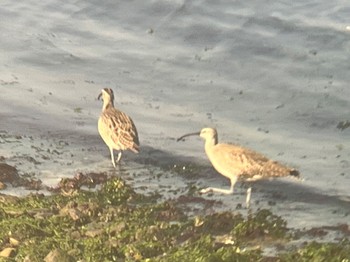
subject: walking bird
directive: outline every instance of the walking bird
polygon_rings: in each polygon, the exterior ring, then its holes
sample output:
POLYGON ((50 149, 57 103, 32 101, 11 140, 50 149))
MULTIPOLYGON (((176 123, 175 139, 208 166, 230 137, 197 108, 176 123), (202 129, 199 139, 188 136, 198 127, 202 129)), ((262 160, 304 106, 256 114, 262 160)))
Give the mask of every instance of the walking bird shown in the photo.
POLYGON ((297 170, 287 167, 275 161, 269 159, 261 154, 249 149, 241 147, 237 145, 218 143, 218 135, 216 129, 210 128, 204 128, 199 132, 186 134, 176 140, 179 141, 188 136, 198 135, 205 140, 205 152, 214 168, 222 175, 230 179, 231 185, 229 190, 210 187, 200 190, 201 193, 216 192, 227 194, 232 194, 234 190, 234 186, 238 178, 242 177, 254 180, 262 178, 275 177, 281 177, 290 175, 298 177, 299 173, 297 170))
POLYGON ((112 164, 115 168, 117 163, 120 161, 123 151, 128 149, 136 153, 140 152, 139 151, 139 140, 137 130, 131 118, 127 115, 114 107, 114 95, 112 89, 108 88, 103 88, 97 99, 100 100, 102 97, 103 103, 102 112, 99 118, 98 123, 98 130, 100 135, 108 147, 110 151, 112 164), (119 151, 116 163, 114 159, 114 154, 113 150, 119 151))

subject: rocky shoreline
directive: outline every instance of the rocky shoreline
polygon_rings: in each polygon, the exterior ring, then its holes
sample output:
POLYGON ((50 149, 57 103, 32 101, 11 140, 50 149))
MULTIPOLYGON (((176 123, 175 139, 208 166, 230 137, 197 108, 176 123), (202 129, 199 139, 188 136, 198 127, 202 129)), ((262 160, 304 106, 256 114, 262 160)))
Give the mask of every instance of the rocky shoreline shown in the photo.
MULTIPOLYGON (((63 179, 55 188, 50 188, 51 194, 32 193, 24 197, 19 197, 0 194, 0 256, 10 261, 196 261, 347 261, 350 257, 349 226, 345 224, 337 226, 328 226, 302 230, 289 228, 285 220, 267 209, 250 210, 246 212, 236 211, 213 212, 208 215, 195 214, 195 211, 190 212, 184 203, 191 202, 202 202, 203 206, 211 206, 210 200, 199 197, 193 192, 166 200, 157 194, 146 195, 138 193, 121 178, 100 173, 79 173, 70 179, 63 179), (92 190, 96 185, 100 188, 92 190)), ((14 183, 8 179, 16 173, 15 168, 5 163, 3 158, 0 166, 1 182, 5 184, 14 183)), ((32 185, 32 181, 23 179, 22 187, 25 183, 32 185)), ((18 179, 17 175, 12 177, 18 179)))

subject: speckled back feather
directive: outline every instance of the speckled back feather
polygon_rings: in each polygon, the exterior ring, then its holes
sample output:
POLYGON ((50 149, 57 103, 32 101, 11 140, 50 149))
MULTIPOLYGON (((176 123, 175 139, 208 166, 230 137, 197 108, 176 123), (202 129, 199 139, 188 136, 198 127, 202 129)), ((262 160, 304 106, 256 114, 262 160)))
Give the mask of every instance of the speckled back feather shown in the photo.
POLYGON ((218 172, 226 176, 234 174, 240 177, 249 178, 256 176, 267 177, 280 177, 292 175, 293 176, 299 176, 299 172, 295 170, 285 166, 276 161, 271 160, 263 155, 252 150, 235 145, 231 144, 215 144, 211 150, 211 152, 207 152, 208 156, 214 167, 218 172))
POLYGON ((105 141, 107 145, 117 150, 124 150, 129 149, 137 153, 139 152, 139 143, 138 134, 135 126, 131 118, 124 113, 112 107, 108 107, 107 109, 103 111, 100 117, 101 126, 100 131, 101 136, 105 141), (109 141, 107 144, 106 140, 109 141))
POLYGON ((135 125, 131 118, 123 112, 115 108, 113 103, 114 95, 112 89, 104 89, 104 91, 110 95, 106 97, 104 101, 104 106, 98 122, 98 129, 101 136, 107 146, 116 150, 125 150, 129 149, 136 153, 140 152, 139 151, 139 142, 138 133, 135 125))

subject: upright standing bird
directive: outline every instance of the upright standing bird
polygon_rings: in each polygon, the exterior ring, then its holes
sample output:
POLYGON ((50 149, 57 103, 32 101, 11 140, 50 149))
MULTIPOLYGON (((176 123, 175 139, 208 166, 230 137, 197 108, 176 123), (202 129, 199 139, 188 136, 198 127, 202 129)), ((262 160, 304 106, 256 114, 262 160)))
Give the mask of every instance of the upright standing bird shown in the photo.
POLYGON ((103 103, 102 112, 99 118, 98 123, 98 130, 100 135, 110 150, 111 158, 113 166, 120 161, 123 150, 129 149, 137 154, 139 151, 139 140, 137 131, 135 126, 131 118, 127 115, 114 107, 114 95, 112 89, 108 88, 104 88, 101 92, 98 97, 99 101, 102 96, 103 103), (117 150, 119 151, 117 160, 115 163, 113 150, 117 150))
POLYGON ((299 172, 294 169, 285 166, 275 161, 273 161, 262 155, 252 150, 231 144, 224 144, 218 143, 218 137, 216 129, 210 128, 204 128, 199 132, 187 134, 177 139, 179 141, 188 136, 198 135, 205 140, 205 151, 210 161, 217 172, 230 179, 231 185, 229 190, 210 187, 201 190, 200 193, 217 192, 227 194, 232 194, 234 190, 234 186, 238 178, 242 177, 255 179, 271 177, 279 177, 291 175, 294 176, 299 176, 299 172))

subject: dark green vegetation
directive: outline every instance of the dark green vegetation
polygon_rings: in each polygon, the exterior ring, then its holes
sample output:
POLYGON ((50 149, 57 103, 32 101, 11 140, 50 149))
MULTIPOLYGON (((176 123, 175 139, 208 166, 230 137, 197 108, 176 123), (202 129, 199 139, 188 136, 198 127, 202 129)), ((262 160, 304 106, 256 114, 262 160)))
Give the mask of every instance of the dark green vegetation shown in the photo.
POLYGON ((77 189, 66 196, 59 194, 50 196, 32 195, 22 198, 0 195, 0 252, 13 248, 9 258, 2 258, 6 261, 42 261, 51 252, 57 254, 56 258, 48 261, 191 261, 343 261, 350 261, 350 243, 346 240, 322 244, 314 242, 306 243, 301 247, 292 246, 286 247, 294 237, 283 219, 267 210, 261 210, 244 217, 238 213, 227 212, 217 213, 203 217, 191 218, 185 215, 174 200, 159 203, 155 197, 146 197, 136 193, 119 178, 107 180, 100 191, 92 192, 77 189), (279 247, 279 251, 273 257, 264 255, 262 250, 267 247, 279 247))
POLYGON ((341 130, 342 131, 350 127, 350 121, 348 120, 344 121, 342 121, 338 123, 337 128, 341 130))

